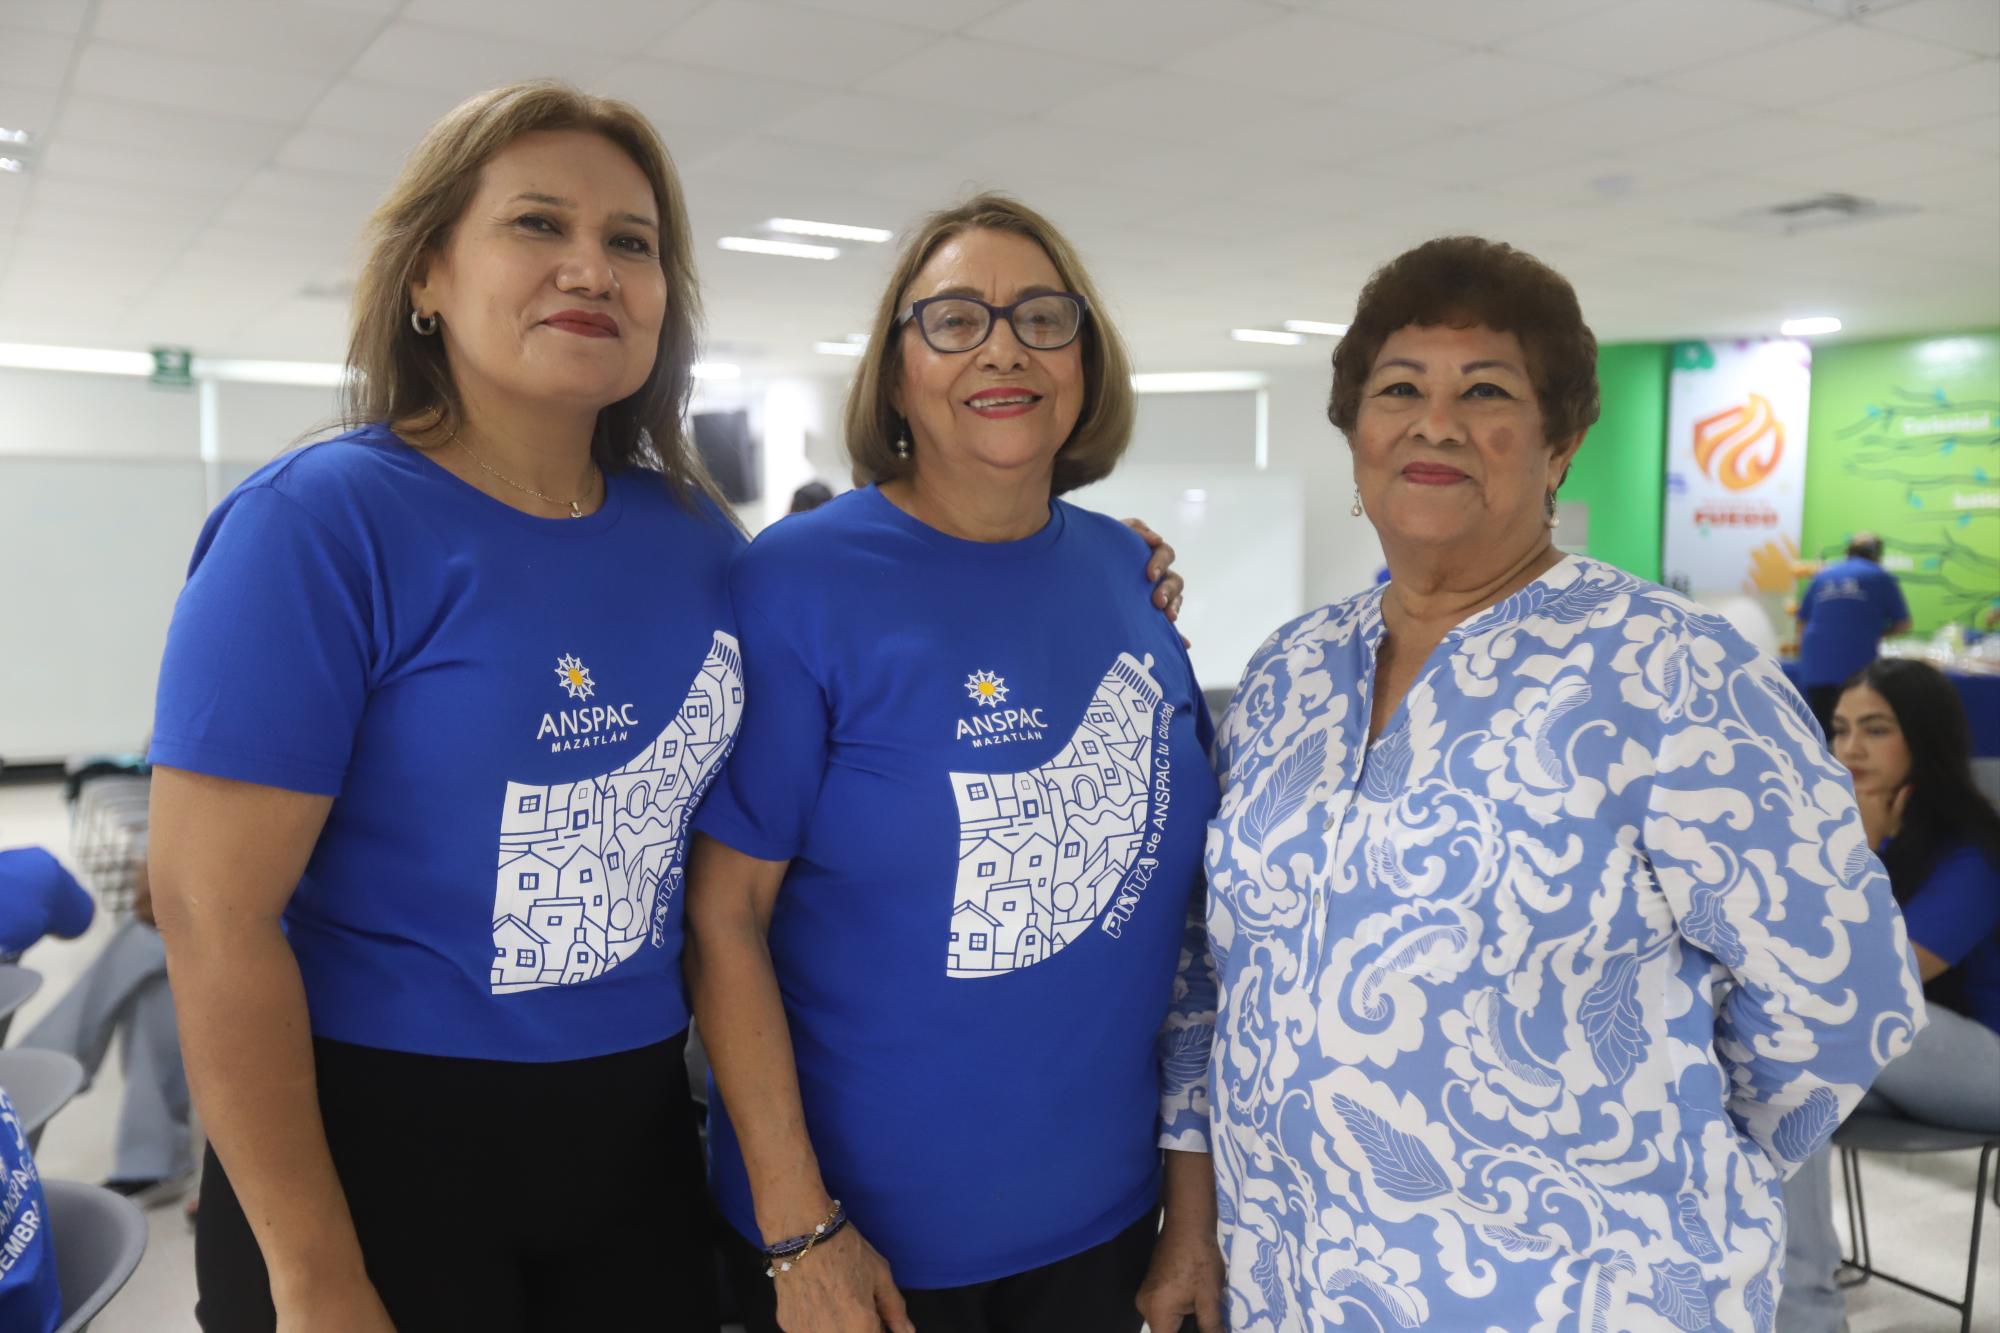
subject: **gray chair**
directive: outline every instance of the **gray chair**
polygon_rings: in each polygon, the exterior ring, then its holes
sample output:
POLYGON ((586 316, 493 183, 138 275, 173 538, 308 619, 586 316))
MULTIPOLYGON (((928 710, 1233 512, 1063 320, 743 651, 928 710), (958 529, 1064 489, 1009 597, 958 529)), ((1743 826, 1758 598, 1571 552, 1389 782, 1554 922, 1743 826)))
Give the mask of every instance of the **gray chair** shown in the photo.
POLYGON ((0 964, 0 1044, 4 1042, 15 1012, 38 991, 42 981, 41 975, 34 969, 11 963, 0 964))
POLYGON ((38 1147, 42 1130, 50 1118, 74 1097, 84 1084, 86 1076, 83 1065, 67 1053, 30 1048, 16 1048, 0 1052, 0 1087, 13 1105, 31 1151, 38 1147))
POLYGON ((72 1181, 43 1180, 43 1187, 48 1207, 49 1231, 61 1294, 61 1311, 56 1333, 82 1333, 131 1277, 145 1252, 148 1235, 147 1221, 140 1209, 129 1200, 101 1187, 72 1181))
POLYGON ((1842 1286, 1855 1286, 1876 1277, 1960 1312, 1960 1333, 1970 1333, 1979 1260, 1979 1245, 1991 1167, 1996 1150, 2000 1150, 2000 1134, 1970 1132, 1939 1127, 1887 1114, 1867 1112, 1857 1113, 1837 1129, 1831 1142, 1839 1151, 1851 1243, 1839 1280, 1842 1286), (1936 1292, 1875 1267, 1866 1216, 1860 1157, 1862 1152, 1927 1153, 1973 1150, 1980 1152, 1977 1180, 1973 1196, 1970 1246, 1962 1299, 1936 1292))

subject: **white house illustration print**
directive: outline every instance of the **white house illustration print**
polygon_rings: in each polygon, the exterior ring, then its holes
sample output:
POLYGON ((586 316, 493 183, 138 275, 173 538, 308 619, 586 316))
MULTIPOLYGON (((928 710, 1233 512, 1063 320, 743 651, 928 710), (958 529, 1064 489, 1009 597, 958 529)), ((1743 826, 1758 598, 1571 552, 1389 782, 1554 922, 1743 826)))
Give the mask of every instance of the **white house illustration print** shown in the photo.
POLYGON ((950 773, 959 819, 958 867, 947 960, 949 977, 996 976, 1039 963, 1075 941, 1110 904, 1137 857, 1149 819, 1157 713, 1163 697, 1150 654, 1143 661, 1123 653, 1105 673, 1068 743, 1049 761, 1023 773, 950 773))
POLYGON ((743 711, 742 669, 736 639, 719 631, 676 715, 642 752, 622 766, 596 777, 547 786, 509 782, 502 811, 493 924, 492 993, 506 994, 591 980, 633 956, 651 939, 656 946, 682 878, 686 830, 691 812, 728 751, 743 711))

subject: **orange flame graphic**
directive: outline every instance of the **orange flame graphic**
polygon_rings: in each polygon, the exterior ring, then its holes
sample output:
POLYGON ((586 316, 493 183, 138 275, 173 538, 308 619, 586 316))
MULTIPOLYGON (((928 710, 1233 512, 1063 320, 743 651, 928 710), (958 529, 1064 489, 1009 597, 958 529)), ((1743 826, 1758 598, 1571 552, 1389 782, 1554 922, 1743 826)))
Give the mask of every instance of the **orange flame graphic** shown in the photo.
POLYGON ((1746 404, 1735 406, 1696 421, 1694 428, 1694 453, 1701 470, 1728 490, 1738 492, 1751 489, 1772 474, 1784 453, 1784 430, 1766 397, 1751 393, 1746 404))

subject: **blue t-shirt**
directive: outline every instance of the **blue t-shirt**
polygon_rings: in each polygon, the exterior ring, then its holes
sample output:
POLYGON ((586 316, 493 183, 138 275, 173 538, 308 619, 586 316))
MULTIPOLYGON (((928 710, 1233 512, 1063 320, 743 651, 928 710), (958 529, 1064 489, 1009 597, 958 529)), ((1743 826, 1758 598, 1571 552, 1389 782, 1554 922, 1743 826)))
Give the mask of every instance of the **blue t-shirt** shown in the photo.
POLYGON ((17 955, 48 934, 71 939, 85 932, 94 916, 94 901, 68 870, 50 853, 39 847, 24 847, 0 852, 0 955, 17 955))
POLYGON ((726 589, 726 563, 742 539, 710 504, 691 512, 649 471, 609 475, 602 507, 583 519, 538 519, 495 501, 378 426, 296 451, 249 477, 208 519, 174 615, 161 675, 151 759, 156 764, 336 798, 284 919, 318 1036, 422 1054, 535 1062, 592 1057, 668 1039, 688 1023, 680 975, 682 867, 687 818, 724 757, 741 714, 743 682, 726 589))
POLYGON ((47 1234, 47 1210, 37 1169, 15 1111, 4 1090, 0 1088, 0 1328, 9 1333, 48 1333, 59 1324, 61 1305, 55 1261, 47 1234))
MULTIPOLYGON (((1025 1271, 1102 1244, 1144 1214, 1157 1199, 1162 1068, 1154 1043, 1170 1005, 1206 822, 1217 805, 1205 705, 1175 629, 1150 603, 1143 543, 1118 523, 1059 501, 1034 537, 993 544, 957 540, 918 522, 870 486, 768 529, 734 564, 730 583, 749 670, 751 701, 734 758, 696 822, 701 831, 755 858, 790 861, 768 938, 791 1029, 807 1126, 828 1187, 906 1287, 953 1287, 1025 1271)), ((742 1159, 725 1107, 715 1102, 710 1141, 715 1192, 726 1217, 749 1239, 758 1236, 742 1159)))
POLYGON ((1908 609, 1897 580, 1876 562, 1851 556, 1818 572, 1809 585, 1798 612, 1802 627, 1799 656, 1802 686, 1841 685, 1876 659, 1882 635, 1895 623, 1908 618, 1908 609))
POLYGON ((2000 869, 1976 847, 1962 844, 1941 854, 1919 889, 1901 905, 1910 940, 1946 962, 1953 970, 1931 983, 1948 982, 1951 997, 1961 1003, 1966 1014, 2000 1033, 2000 869))

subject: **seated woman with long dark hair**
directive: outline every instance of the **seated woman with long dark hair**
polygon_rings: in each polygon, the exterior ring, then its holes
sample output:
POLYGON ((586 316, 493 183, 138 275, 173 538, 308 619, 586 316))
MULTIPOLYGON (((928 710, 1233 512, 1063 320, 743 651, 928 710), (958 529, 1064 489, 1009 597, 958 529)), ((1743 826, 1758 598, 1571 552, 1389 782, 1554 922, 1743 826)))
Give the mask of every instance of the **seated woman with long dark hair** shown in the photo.
MULTIPOLYGON (((1848 681, 1835 708, 1831 736, 1835 755, 1851 773, 1868 840, 1887 870, 1925 984, 1929 1021, 1907 1053, 1887 1064, 1858 1109, 1884 1111, 1924 1122, 1978 1132, 2000 1132, 2000 814, 1973 784, 1967 723, 1956 690, 1942 674, 1923 662, 1883 659, 1848 681)), ((1840 1255, 1832 1221, 1829 1149, 1823 1149, 1787 1183, 1788 1253, 1777 1327, 1784 1331, 1841 1328, 1845 1303, 1833 1279, 1840 1255)))

